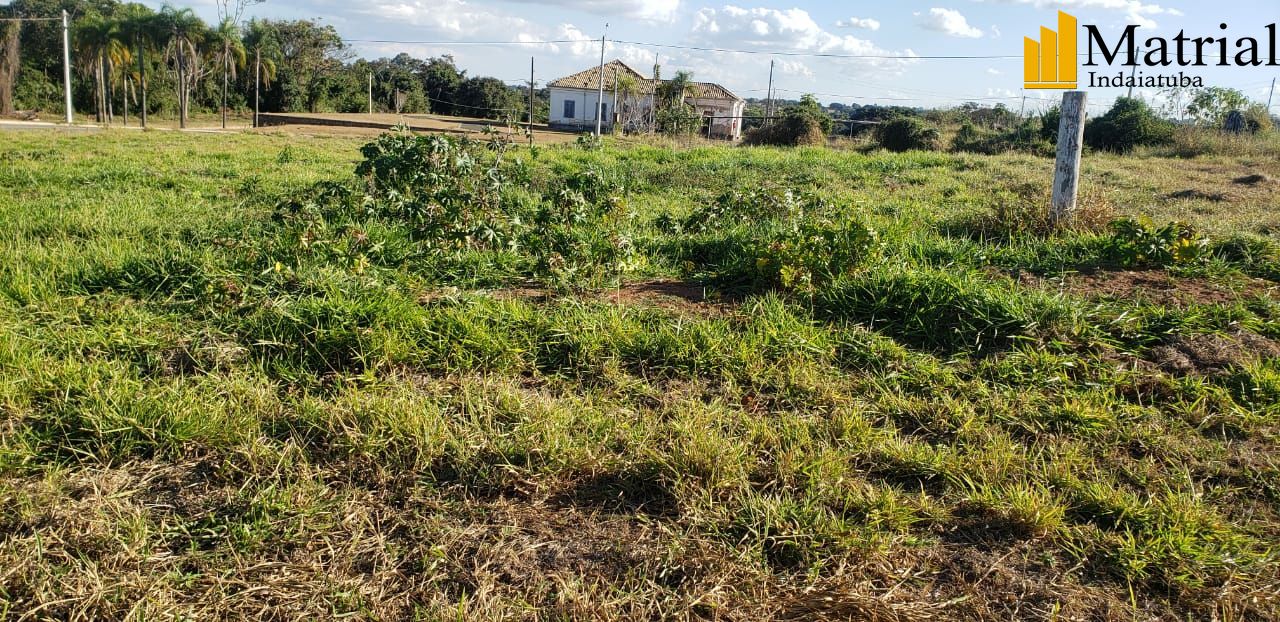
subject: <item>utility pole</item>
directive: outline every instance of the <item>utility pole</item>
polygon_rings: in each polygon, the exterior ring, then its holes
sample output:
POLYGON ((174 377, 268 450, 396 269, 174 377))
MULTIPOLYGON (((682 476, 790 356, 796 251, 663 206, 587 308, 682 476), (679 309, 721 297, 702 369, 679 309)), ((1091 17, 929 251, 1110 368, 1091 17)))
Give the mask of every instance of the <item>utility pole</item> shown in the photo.
POLYGON ((1022 100, 1019 118, 1025 118, 1026 97, 1025 87, 1022 91, 1022 100))
POLYGON ((373 113, 373 74, 371 70, 368 75, 368 110, 370 115, 374 114, 373 113))
POLYGON ((605 33, 602 37, 601 42, 601 49, 599 75, 597 104, 595 113, 596 119, 596 123, 595 136, 600 138, 601 134, 602 114, 601 115, 603 104, 602 100, 603 94, 604 70, 604 60, 608 23, 605 24, 605 33))
POLYGON ((773 96, 773 81, 774 65, 775 61, 771 58, 767 94, 766 93, 765 120, 765 125, 770 125, 772 120, 773 96))
MULTIPOLYGON (((1135 63, 1131 70, 1130 83, 1128 89, 1128 93, 1127 97, 1131 99, 1133 96, 1133 90, 1134 78, 1136 74, 1136 69, 1137 65, 1135 61, 1135 63)), ((1141 55, 1143 50, 1139 47, 1136 54, 1141 55)))
POLYGON ((1270 114, 1276 83, 1276 78, 1273 77, 1273 79, 1268 99, 1267 108, 1268 114, 1270 114))
POLYGON ((62 12, 62 22, 64 73, 64 84, 65 114, 66 123, 70 126, 73 122, 73 110, 71 86, 71 75, 69 23, 69 16, 65 8, 62 12))
POLYGON ((649 97, 649 117, 648 121, 649 129, 649 134, 652 135, 656 130, 656 96, 660 73, 659 56, 656 52, 653 70, 653 80, 649 97))
POLYGON ((535 89, 534 68, 534 57, 531 57, 530 69, 529 92, 528 130, 528 138, 531 147, 533 144, 533 133, 535 102, 534 87, 535 89))

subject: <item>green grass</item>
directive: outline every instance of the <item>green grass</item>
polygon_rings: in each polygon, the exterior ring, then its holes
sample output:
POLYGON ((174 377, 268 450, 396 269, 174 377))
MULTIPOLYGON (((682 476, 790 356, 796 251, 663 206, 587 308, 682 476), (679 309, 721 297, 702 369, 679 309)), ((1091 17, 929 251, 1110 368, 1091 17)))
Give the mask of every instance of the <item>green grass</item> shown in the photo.
POLYGON ((12 134, 0 159, 0 618, 353 617, 367 619, 1205 619, 1244 620, 1280 618, 1280 458, 1280 337, 1273 182, 1244 187, 1231 180, 1253 172, 1280 177, 1280 165, 1247 155, 1186 160, 1088 155, 1083 208, 1093 221, 1050 235, 1016 223, 991 226, 1003 214, 1031 214, 1045 197, 1052 161, 1025 157, 709 147, 680 151, 638 144, 511 150, 500 167, 505 186, 481 222, 499 242, 452 234, 353 175, 363 141, 279 136, 104 132, 96 135, 12 134), (1206 254, 1185 264, 1141 268, 1149 283, 1118 295, 1098 283, 1131 276, 1118 261, 1105 220, 1120 215, 1189 220, 1208 236, 1206 254), (643 284, 679 282, 710 295, 700 302, 643 294, 643 284), (1231 194, 1227 201, 1161 199, 1191 186, 1231 194))

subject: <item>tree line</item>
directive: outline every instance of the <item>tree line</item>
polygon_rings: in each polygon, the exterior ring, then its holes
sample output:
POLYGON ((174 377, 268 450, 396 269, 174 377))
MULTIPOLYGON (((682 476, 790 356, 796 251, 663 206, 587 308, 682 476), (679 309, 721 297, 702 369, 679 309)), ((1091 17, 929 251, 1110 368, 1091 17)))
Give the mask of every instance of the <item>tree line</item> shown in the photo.
MULTIPOLYGON (((158 11, 144 5, 113 0, 16 0, 7 8, 0 7, 0 17, 58 17, 64 9, 71 15, 72 92, 75 111, 108 123, 125 116, 164 115, 186 123, 192 113, 252 111, 256 104, 262 112, 366 112, 371 104, 376 112, 431 113, 523 121, 528 111, 527 90, 507 85, 497 78, 467 76, 448 55, 420 60, 407 54, 374 60, 359 59, 333 27, 310 20, 241 19, 246 6, 262 0, 219 0, 219 20, 208 24, 189 8, 166 4, 158 11)), ((63 112, 61 23, 57 21, 0 22, 0 115, 20 111, 63 112)), ((539 93, 535 118, 546 119, 546 90, 539 93)))

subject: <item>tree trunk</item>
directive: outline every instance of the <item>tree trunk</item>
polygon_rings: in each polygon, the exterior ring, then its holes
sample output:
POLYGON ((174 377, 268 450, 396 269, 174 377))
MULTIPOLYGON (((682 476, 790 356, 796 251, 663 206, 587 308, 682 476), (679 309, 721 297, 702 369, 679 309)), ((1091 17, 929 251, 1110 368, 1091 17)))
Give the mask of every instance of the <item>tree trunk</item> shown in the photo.
POLYGON ((126 74, 124 81, 123 96, 122 100, 123 104, 123 124, 126 128, 128 126, 129 106, 129 96, 130 88, 129 90, 130 82, 126 74))
POLYGON ((99 53, 97 65, 95 69, 95 83, 96 91, 95 95, 96 101, 95 105, 96 109, 96 119, 98 123, 105 123, 105 83, 103 74, 102 55, 99 53))
POLYGON ((140 38, 136 43, 138 55, 138 62, 139 76, 141 91, 141 110, 140 115, 141 127, 145 129, 147 126, 147 82, 145 70, 144 53, 144 49, 140 38))
POLYGON ((0 43, 0 115, 8 115, 15 112, 14 95, 14 90, 20 66, 20 22, 0 22, 0 32, 4 32, 3 39, 0 43))
POLYGON ((259 127, 259 121, 261 73, 261 66, 260 49, 255 50, 255 79, 254 102, 254 127, 259 127))
POLYGON ((108 125, 112 125, 114 122, 114 84, 111 82, 109 73, 104 69, 104 77, 106 89, 107 113, 108 125))
POLYGON ((180 128, 185 129, 186 125, 187 105, 186 90, 185 59, 184 46, 180 41, 178 44, 178 71, 179 93, 179 106, 180 128))
POLYGON ((227 100, 229 65, 229 41, 224 41, 223 68, 221 125, 224 130, 227 126, 227 100))

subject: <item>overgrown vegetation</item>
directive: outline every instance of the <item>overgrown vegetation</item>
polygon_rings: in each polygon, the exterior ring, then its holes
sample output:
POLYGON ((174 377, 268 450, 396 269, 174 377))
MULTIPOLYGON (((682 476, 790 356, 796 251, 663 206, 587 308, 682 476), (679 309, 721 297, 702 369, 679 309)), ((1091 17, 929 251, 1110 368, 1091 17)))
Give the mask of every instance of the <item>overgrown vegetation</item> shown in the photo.
POLYGON ((1280 349, 1275 159, 1219 156, 1188 163, 1144 154, 1086 157, 1081 215, 1071 228, 1039 226, 1052 160, 1031 156, 715 147, 682 151, 613 142, 539 149, 393 133, 371 142, 281 136, 106 132, 87 136, 16 134, 0 160, 0 398, 0 612, 54 618, 668 619, 1277 619, 1280 470, 1276 470, 1280 349))

